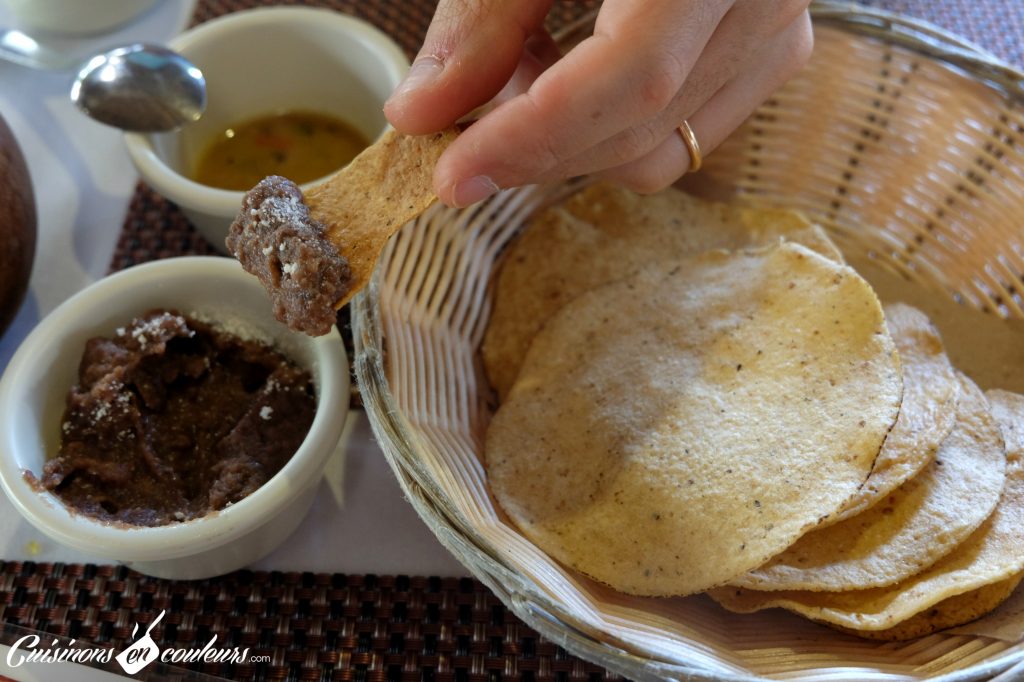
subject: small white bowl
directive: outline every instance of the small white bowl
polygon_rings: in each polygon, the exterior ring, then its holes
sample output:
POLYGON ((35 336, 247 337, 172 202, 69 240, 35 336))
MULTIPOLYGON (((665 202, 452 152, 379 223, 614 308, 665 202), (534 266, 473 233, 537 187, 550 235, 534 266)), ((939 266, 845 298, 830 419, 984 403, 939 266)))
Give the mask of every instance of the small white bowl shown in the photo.
POLYGON ((388 128, 382 105, 408 69, 408 61, 399 47, 389 37, 362 20, 325 9, 275 7, 239 11, 202 24, 177 36, 168 44, 202 70, 208 86, 208 107, 199 121, 171 134, 125 134, 128 152, 144 181, 176 204, 214 246, 223 251, 227 229, 239 209, 244 193, 208 187, 190 179, 195 159, 216 136, 239 122, 291 110, 308 110, 334 115, 349 123, 373 142, 388 128))
POLYGON ((0 484, 18 511, 37 529, 57 542, 131 567, 145 574, 172 579, 196 579, 222 574, 248 565, 270 552, 294 531, 310 508, 325 467, 339 443, 349 404, 349 370, 346 353, 337 330, 315 339, 289 330, 273 318, 264 290, 235 260, 215 257, 181 257, 137 266, 100 280, 66 301, 45 318, 22 343, 0 381, 0 484), (77 369, 87 339, 100 335, 112 336, 116 328, 152 308, 169 308, 195 315, 229 331, 240 328, 270 342, 300 366, 312 372, 318 406, 309 433, 288 463, 271 479, 247 497, 222 510, 194 520, 157 527, 135 527, 106 523, 67 508, 53 493, 40 491, 24 478, 26 469, 39 476, 47 459, 57 452, 67 392, 77 380, 77 369))

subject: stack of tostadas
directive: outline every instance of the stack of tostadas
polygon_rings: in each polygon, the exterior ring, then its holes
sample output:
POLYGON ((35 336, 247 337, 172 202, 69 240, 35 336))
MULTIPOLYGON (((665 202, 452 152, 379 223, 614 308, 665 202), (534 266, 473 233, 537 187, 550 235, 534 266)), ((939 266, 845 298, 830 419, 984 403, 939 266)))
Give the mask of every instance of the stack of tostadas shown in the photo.
POLYGON ((924 313, 900 302, 883 303, 824 233, 795 212, 706 202, 673 189, 648 197, 598 183, 541 212, 509 248, 497 281, 493 311, 482 349, 483 364, 500 402, 486 435, 485 456, 491 490, 506 513, 527 537, 562 563, 623 593, 648 596, 679 596, 705 592, 729 610, 743 613, 779 606, 864 637, 895 640, 915 637, 975 619, 1008 598, 1024 573, 1024 397, 1001 391, 985 392, 952 366, 936 328, 924 313))

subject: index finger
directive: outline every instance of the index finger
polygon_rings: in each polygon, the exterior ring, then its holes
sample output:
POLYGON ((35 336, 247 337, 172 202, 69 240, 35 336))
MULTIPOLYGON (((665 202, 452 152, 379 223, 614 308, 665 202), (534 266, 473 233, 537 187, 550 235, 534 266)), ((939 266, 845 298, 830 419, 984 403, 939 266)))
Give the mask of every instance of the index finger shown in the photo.
POLYGON ((488 101, 498 93, 515 71, 526 42, 542 25, 553 0, 441 0, 436 9, 423 44, 407 75, 385 105, 385 114, 395 128, 407 134, 425 134, 446 128, 468 112, 488 101))

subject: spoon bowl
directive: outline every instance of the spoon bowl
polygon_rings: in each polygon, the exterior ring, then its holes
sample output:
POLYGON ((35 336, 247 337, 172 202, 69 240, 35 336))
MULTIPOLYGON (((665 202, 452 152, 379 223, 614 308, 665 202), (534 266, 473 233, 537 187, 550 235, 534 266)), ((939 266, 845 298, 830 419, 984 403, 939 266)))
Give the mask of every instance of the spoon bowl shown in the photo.
POLYGON ((100 122, 123 130, 137 132, 157 132, 174 130, 199 118, 206 107, 206 82, 201 71, 181 55, 165 47, 139 43, 113 49, 92 58, 79 69, 70 92, 70 98, 85 114, 100 122))

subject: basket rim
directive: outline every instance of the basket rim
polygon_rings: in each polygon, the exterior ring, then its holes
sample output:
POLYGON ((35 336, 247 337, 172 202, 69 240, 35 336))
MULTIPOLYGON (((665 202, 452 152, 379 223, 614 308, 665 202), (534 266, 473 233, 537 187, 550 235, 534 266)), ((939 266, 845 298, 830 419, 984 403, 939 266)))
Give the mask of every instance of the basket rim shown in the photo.
POLYGON ((997 89, 1014 102, 1024 103, 1024 71, 998 57, 982 47, 928 21, 844 0, 814 0, 810 8, 811 16, 816 23, 837 26, 852 33, 880 39, 908 49, 953 67, 997 89))
MULTIPOLYGON (((1003 60, 982 47, 952 32, 926 20, 864 5, 848 0, 813 0, 809 10, 815 24, 835 26, 852 33, 883 40, 943 63, 960 71, 998 90, 1013 101, 1024 103, 1024 70, 1003 60)), ((558 45, 572 44, 588 32, 599 12, 595 8, 555 33, 553 37, 558 45)))
MULTIPOLYGON (((440 490, 423 478, 427 472, 415 466, 408 426, 389 386, 384 365, 386 357, 373 347, 386 348, 380 310, 381 269, 377 268, 368 286, 352 300, 352 329, 355 349, 353 369, 360 386, 384 408, 377 411, 365 410, 374 433, 406 497, 441 542, 475 577, 485 584, 517 616, 541 634, 577 656, 593 661, 631 679, 642 680, 680 679, 697 681, 760 682, 768 678, 753 674, 722 673, 696 664, 692 668, 674 662, 641 657, 624 649, 607 637, 596 636, 548 599, 534 592, 528 579, 503 562, 494 550, 464 519, 454 518, 439 501, 440 490), (464 558, 468 555, 477 559, 471 566, 464 558)), ((814 0, 809 10, 816 24, 835 26, 847 32, 881 40, 909 49, 996 89, 1014 103, 1024 103, 1024 72, 976 45, 930 22, 842 0, 814 0)), ((931 679, 937 682, 964 682, 987 679, 1024 660, 1024 643, 1017 643, 990 659, 931 679)), ((593 10, 555 34, 556 41, 561 45, 592 25, 598 10, 593 10)))

